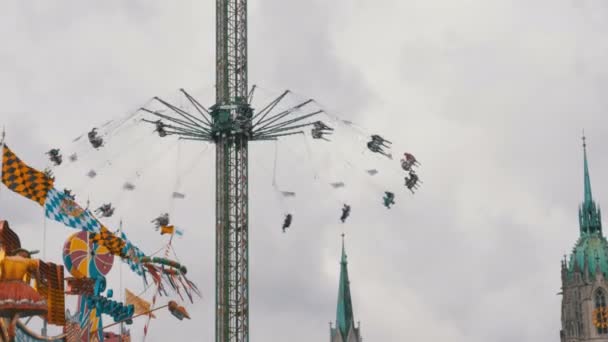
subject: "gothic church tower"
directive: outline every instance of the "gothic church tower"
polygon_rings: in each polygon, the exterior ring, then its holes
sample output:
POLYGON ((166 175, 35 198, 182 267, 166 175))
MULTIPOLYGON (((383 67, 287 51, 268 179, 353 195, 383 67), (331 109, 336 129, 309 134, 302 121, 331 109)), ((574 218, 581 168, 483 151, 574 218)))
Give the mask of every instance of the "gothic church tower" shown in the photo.
POLYGON ((339 286, 338 297, 336 320, 335 327, 332 327, 330 322, 330 342, 361 342, 360 328, 359 326, 355 327, 351 297, 350 292, 350 284, 348 276, 347 263, 347 259, 344 246, 344 235, 342 235, 342 251, 339 286))
POLYGON ((563 259, 561 267, 562 289, 562 310, 561 314, 562 328, 560 332, 561 342, 608 342, 608 311, 607 306, 608 292, 608 242, 602 233, 601 212, 592 197, 586 150, 585 138, 583 136, 584 158, 584 200, 579 209, 579 220, 580 234, 569 260, 563 259))

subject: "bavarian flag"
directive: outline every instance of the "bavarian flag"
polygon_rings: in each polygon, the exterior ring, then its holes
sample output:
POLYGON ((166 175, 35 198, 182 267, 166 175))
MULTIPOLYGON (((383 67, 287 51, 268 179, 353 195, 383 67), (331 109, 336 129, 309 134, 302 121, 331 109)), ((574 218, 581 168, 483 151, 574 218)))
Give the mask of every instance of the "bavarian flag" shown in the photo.
POLYGON ((54 180, 46 174, 35 169, 29 166, 22 161, 5 145, 3 145, 2 158, 2 182, 11 190, 38 203, 43 207, 49 190, 53 188, 54 180))
POLYGON ((101 223, 93 216, 89 210, 83 209, 69 196, 62 191, 59 191, 55 188, 51 188, 48 192, 44 205, 46 218, 47 217, 64 224, 69 227, 90 232, 99 232, 101 229, 101 223))

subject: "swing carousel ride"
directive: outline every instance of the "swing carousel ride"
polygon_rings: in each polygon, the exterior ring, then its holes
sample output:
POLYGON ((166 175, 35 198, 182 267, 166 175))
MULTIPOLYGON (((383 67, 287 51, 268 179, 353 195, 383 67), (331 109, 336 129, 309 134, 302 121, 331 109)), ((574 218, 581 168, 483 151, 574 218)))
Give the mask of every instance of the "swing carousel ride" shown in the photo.
MULTIPOLYGON (((183 157, 180 149, 194 140, 210 140, 209 111, 184 89, 170 96, 171 101, 155 97, 135 112, 93 128, 62 148, 52 148, 46 154, 50 165, 41 171, 20 159, 11 145, 2 137, 2 182, 7 189, 33 201, 43 208, 45 218, 59 223, 74 231, 65 241, 62 250, 62 264, 34 258, 37 252, 23 248, 18 234, 4 221, 0 221, 0 341, 129 341, 129 332, 123 328, 138 318, 146 320, 143 334, 145 338, 154 311, 165 308, 179 320, 191 318, 184 306, 202 294, 188 276, 188 268, 180 263, 172 243, 188 232, 173 223, 173 207, 191 196, 181 183, 200 163, 210 148, 183 157), (164 212, 148 213, 151 220, 142 222, 158 233, 164 241, 157 253, 147 254, 127 236, 122 226, 123 208, 123 196, 144 190, 140 185, 148 172, 156 166, 162 167, 171 162, 159 162, 162 156, 175 155, 190 165, 184 170, 176 170, 176 185, 165 195, 171 200, 164 212), (108 287, 106 278, 113 267, 115 259, 119 259, 136 276, 142 280, 144 290, 139 295, 125 288, 124 302, 114 298, 114 290, 108 287), (117 174, 122 175, 121 184, 114 189, 119 199, 101 201, 96 198, 80 201, 89 183, 97 182, 108 189, 106 176, 116 182, 117 174), (46 336, 46 330, 39 334, 27 325, 31 317, 40 317, 45 324, 61 327, 63 332, 55 336, 46 336), (75 298, 76 306, 72 314, 65 308, 68 298, 75 298), (121 217, 118 229, 113 229, 107 222, 121 217), (116 335, 107 328, 120 324, 121 330, 116 335), (61 179, 57 176, 70 173, 79 175, 61 179), (157 305, 159 297, 166 297, 165 304, 157 305), (112 318, 112 323, 104 322, 104 315, 112 318), (70 184, 70 189, 61 187, 59 183, 70 184), (153 143, 160 147, 160 151, 152 148, 153 143)), ((335 200, 336 222, 346 223, 351 214, 351 202, 339 193, 349 185, 338 173, 358 175, 372 186, 377 195, 375 203, 390 209, 395 203, 397 189, 387 189, 373 180, 383 173, 387 179, 402 179, 400 189, 413 194, 422 182, 414 169, 421 165, 411 153, 405 152, 397 163, 392 156, 392 142, 379 135, 365 132, 360 126, 329 113, 313 100, 303 100, 287 90, 277 97, 255 86, 249 92, 248 103, 252 103, 256 89, 267 104, 254 116, 251 140, 274 140, 287 132, 289 145, 283 144, 287 157, 310 169, 312 178, 299 183, 314 183, 335 200), (319 159, 326 170, 338 171, 326 176, 319 172, 319 159)), ((278 187, 279 147, 275 142, 272 169, 265 173, 272 175, 272 182, 267 186, 280 202, 282 225, 277 225, 284 234, 297 222, 296 209, 292 201, 298 195, 295 190, 278 187)), ((305 209, 312 215, 315 209, 307 205, 305 209)), ((267 168, 262 162, 255 167, 267 168)))
MULTIPOLYGON (((215 221, 208 230, 215 231, 215 270, 216 276, 215 335, 218 342, 249 341, 249 143, 274 141, 274 161, 271 172, 272 180, 268 187, 278 199, 281 211, 277 227, 285 234, 304 217, 316 216, 316 211, 328 207, 335 211, 336 223, 345 226, 361 198, 346 197, 344 190, 349 189, 353 178, 364 179, 374 188, 373 203, 390 209, 397 204, 399 190, 413 194, 422 183, 414 169, 421 166, 413 154, 401 151, 394 159, 392 141, 375 132, 367 132, 358 125, 330 113, 315 100, 304 98, 289 90, 278 92, 247 85, 247 0, 217 0, 216 79, 214 105, 207 108, 201 103, 212 99, 211 93, 189 92, 183 89, 164 97, 154 97, 133 113, 89 129, 69 144, 51 148, 45 153, 50 165, 42 170, 19 158, 19 143, 2 136, 2 182, 7 189, 36 203, 43 208, 43 246, 47 246, 46 219, 74 230, 62 243, 53 243, 48 249, 62 252, 62 264, 50 262, 43 247, 42 259, 31 258, 37 253, 22 247, 20 237, 3 221, 0 232, 0 340, 5 341, 124 341, 130 339, 124 328, 139 318, 146 319, 142 336, 147 336, 154 311, 165 308, 179 320, 191 318, 185 306, 202 294, 189 278, 187 265, 182 265, 173 245, 189 231, 174 224, 189 216, 200 216, 198 212, 176 216, 176 207, 183 207, 190 198, 196 198, 195 188, 181 183, 201 162, 209 150, 215 150, 215 221), (131 275, 141 279, 144 290, 132 292, 123 288, 121 276, 118 296, 114 297, 115 282, 111 280, 115 258, 128 266, 131 275), (295 200, 301 190, 308 190, 312 182, 326 195, 316 208, 308 203, 302 205, 307 214, 296 213, 295 200), (296 180, 306 189, 284 188, 285 182, 279 180, 279 166, 288 166, 288 181, 296 180), (172 163, 175 168, 175 187, 159 195, 171 170, 172 163), (156 240, 137 234, 142 223, 156 230, 156 240), (42 318, 42 333, 35 333, 30 321, 32 317, 42 318), (161 239, 161 247, 155 253, 144 253, 152 242, 161 239), (292 160, 279 163, 279 137, 283 149, 292 160), (62 334, 47 336, 47 325, 62 328, 62 334), (65 307, 70 300, 76 307, 71 315, 65 307), (130 236, 146 237, 136 243, 126 235, 128 229, 130 236), (184 171, 179 168, 183 158, 190 164, 184 171), (117 325, 121 328, 116 337, 109 328, 117 325), (310 167, 312 180, 301 172, 310 167), (170 200, 159 208, 158 198, 170 200), (113 319, 112 323, 104 324, 105 315, 113 319), (191 153, 183 156, 180 150, 189 148, 191 153), (156 304, 160 297, 167 298, 162 305, 156 304), (154 177, 153 169, 161 169, 161 174, 154 177), (166 155, 178 157, 172 162, 166 159, 166 155), (395 179, 398 184, 383 184, 395 179), (328 197, 337 202, 327 204, 328 197)), ((210 160, 197 171, 198 179, 210 179, 210 160)), ((253 171, 264 166, 261 155, 256 155, 253 171)), ((267 151, 272 144, 256 144, 267 151)), ((264 197, 256 192, 256 200, 264 197)))

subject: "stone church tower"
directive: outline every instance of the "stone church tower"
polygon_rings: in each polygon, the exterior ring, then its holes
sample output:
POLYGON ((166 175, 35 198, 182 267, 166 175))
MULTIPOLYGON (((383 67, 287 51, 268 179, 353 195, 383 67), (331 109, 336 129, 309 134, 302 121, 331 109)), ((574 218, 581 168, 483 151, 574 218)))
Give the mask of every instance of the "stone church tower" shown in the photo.
POLYGON ((608 342, 608 311, 607 307, 608 295, 608 243, 602 232, 601 213, 592 197, 586 150, 585 138, 583 136, 584 158, 584 200, 579 209, 579 220, 580 234, 569 260, 563 259, 561 267, 562 289, 562 311, 561 315, 562 327, 560 332, 561 342, 608 342))
POLYGON ((344 246, 344 233, 342 236, 342 251, 339 286, 337 306, 337 310, 335 328, 330 324, 330 342, 361 342, 360 328, 359 326, 355 327, 354 321, 353 310, 350 292, 350 284, 348 276, 347 263, 347 259, 344 246))

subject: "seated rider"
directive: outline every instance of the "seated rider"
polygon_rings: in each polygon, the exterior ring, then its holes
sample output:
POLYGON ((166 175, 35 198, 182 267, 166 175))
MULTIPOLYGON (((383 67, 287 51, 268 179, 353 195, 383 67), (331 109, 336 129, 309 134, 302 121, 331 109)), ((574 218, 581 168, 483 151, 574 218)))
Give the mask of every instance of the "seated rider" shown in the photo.
POLYGON ((157 230, 164 226, 168 226, 169 224, 169 215, 168 213, 164 213, 152 221, 152 223, 155 223, 156 227, 157 230))
POLYGON ((287 227, 288 228, 289 228, 291 224, 292 220, 292 214, 288 213, 290 214, 287 214, 284 220, 284 221, 282 228, 284 234, 287 227))
POLYGON ((97 128, 93 128, 89 133, 88 131, 88 138, 90 142, 91 142, 97 138, 97 128))
POLYGON ((368 150, 369 149, 373 152, 379 153, 380 151, 381 153, 381 149, 378 145, 376 141, 371 141, 367 143, 368 150))
POLYGON ((406 176, 406 185, 410 190, 415 187, 419 178, 418 177, 416 173, 412 170, 410 170, 409 175, 410 176, 409 180, 406 176))
POLYGON ((71 190, 67 189, 64 189, 64 195, 68 198, 74 200, 75 200, 75 195, 73 195, 71 190))
POLYGON ((314 127, 319 130, 332 130, 334 129, 326 125, 321 121, 317 121, 313 123, 314 127))
POLYGON ((381 136, 377 135, 372 135, 371 137, 373 141, 376 141, 380 143, 384 142, 384 140, 381 136))
POLYGON ((406 160, 411 162, 414 163, 416 162, 416 158, 411 154, 406 152, 405 151, 404 156, 406 159, 406 160))
POLYGON ((323 132, 320 130, 316 128, 314 128, 311 130, 311 134, 314 140, 315 139, 322 139, 323 137, 323 132))
POLYGON ((160 137, 164 137, 168 134, 167 133, 165 129, 165 124, 160 120, 159 120, 155 122, 156 127, 155 132, 159 132, 158 133, 160 137))
POLYGON ((113 207, 112 209, 111 203, 107 203, 109 204, 104 204, 95 211, 97 212, 104 217, 109 217, 113 215, 114 209, 113 207))
POLYGON ((340 220, 341 220, 343 224, 350 214, 351 207, 349 205, 345 204, 344 205, 342 209, 342 214, 340 220))
POLYGON ((58 156, 60 152, 60 150, 58 149, 52 149, 48 152, 47 153, 51 156, 58 156))
POLYGON ((53 181, 55 180, 54 174, 53 173, 51 169, 49 168, 45 168, 45 170, 43 172, 47 178, 53 181))
POLYGON ((394 194, 391 192, 385 192, 384 203, 384 205, 388 208, 390 208, 390 206, 395 204, 394 199, 394 194))
POLYGON ((62 157, 60 154, 60 150, 58 149, 51 149, 47 154, 49 155, 49 159, 56 165, 60 165, 62 162, 62 157))
POLYGON ((103 145, 103 139, 97 135, 97 128, 93 128, 88 134, 88 138, 90 142, 94 148, 97 148, 103 145))

